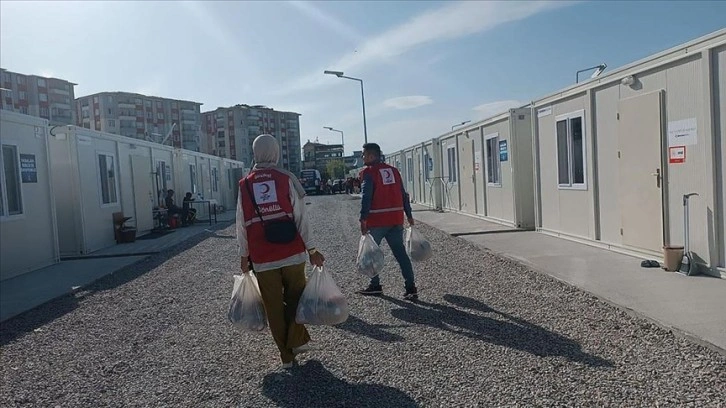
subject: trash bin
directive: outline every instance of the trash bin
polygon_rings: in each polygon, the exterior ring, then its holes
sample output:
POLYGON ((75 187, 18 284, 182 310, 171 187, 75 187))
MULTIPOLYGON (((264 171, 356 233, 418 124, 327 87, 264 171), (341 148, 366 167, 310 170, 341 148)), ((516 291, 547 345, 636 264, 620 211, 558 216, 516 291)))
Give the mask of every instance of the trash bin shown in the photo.
POLYGON ((672 272, 678 271, 684 252, 684 246, 663 246, 664 253, 665 269, 672 272))

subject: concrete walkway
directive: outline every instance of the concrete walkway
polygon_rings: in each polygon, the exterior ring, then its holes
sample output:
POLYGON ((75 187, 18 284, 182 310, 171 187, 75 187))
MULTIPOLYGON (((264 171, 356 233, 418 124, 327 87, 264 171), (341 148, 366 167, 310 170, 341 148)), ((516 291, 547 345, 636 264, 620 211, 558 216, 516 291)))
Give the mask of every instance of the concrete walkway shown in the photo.
POLYGON ((226 227, 235 220, 235 211, 228 211, 217 216, 218 223, 210 226, 208 222, 199 222, 192 226, 177 229, 172 232, 154 239, 137 239, 134 243, 118 244, 95 252, 86 256, 65 260, 53 265, 0 282, 0 322, 25 312, 54 299, 73 292, 95 281, 147 258, 152 255, 173 247, 203 233, 226 227))
POLYGON ((726 354, 726 280, 705 276, 688 277, 658 268, 640 268, 641 259, 570 241, 530 231, 519 231, 474 217, 453 213, 439 213, 422 206, 414 205, 414 219, 509 258, 514 259, 532 268, 575 286, 613 304, 635 312, 664 326, 726 354))

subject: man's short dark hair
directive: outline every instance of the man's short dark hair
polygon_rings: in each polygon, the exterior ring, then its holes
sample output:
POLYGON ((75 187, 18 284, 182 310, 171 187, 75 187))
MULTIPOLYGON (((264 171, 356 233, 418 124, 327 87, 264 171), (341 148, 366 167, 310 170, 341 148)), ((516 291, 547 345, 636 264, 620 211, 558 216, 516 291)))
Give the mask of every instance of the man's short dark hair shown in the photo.
POLYGON ((367 151, 373 153, 378 157, 380 157, 382 153, 379 145, 375 143, 367 143, 362 146, 364 151, 367 151))

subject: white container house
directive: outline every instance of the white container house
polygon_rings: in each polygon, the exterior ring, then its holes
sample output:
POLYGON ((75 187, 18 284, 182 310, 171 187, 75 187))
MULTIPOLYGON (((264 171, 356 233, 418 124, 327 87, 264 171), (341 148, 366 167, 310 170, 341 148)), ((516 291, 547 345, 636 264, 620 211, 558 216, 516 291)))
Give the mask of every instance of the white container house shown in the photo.
MULTIPOLYGON (((133 218, 128 224, 137 227, 137 236, 147 234, 154 226, 153 209, 161 205, 166 191, 172 189, 175 193, 175 201, 180 207, 186 191, 208 200, 222 201, 227 183, 220 183, 220 171, 224 168, 222 158, 184 150, 132 138, 94 131, 74 126, 50 128, 50 141, 52 173, 56 202, 60 252, 63 257, 87 254, 115 244, 112 216, 114 212, 123 212, 124 216, 133 218)), ((196 206, 200 217, 207 217, 207 206, 196 206)), ((235 167, 243 167, 243 163, 230 161, 235 167)))
POLYGON ((48 149, 48 129, 46 120, 2 110, 0 114, 0 143, 2 151, 0 157, 0 280, 5 280, 59 262, 56 216, 54 209, 54 187, 50 177, 50 167, 48 149))
POLYGON ((725 181, 726 83, 726 29, 714 33, 541 98, 531 103, 535 134, 536 226, 539 231, 628 253, 662 259, 663 245, 684 245, 684 222, 683 195, 693 193, 699 194, 690 199, 690 244, 696 260, 707 274, 723 275, 726 256, 724 245, 725 181))

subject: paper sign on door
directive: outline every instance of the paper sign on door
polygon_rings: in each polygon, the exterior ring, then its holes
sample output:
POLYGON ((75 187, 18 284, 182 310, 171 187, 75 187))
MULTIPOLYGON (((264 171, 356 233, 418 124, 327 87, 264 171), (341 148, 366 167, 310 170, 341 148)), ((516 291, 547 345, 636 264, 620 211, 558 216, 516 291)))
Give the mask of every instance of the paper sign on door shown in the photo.
POLYGON ((674 146, 669 148, 669 163, 672 164, 684 163, 686 158, 686 146, 674 146))

